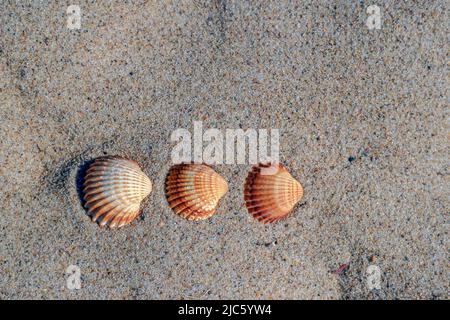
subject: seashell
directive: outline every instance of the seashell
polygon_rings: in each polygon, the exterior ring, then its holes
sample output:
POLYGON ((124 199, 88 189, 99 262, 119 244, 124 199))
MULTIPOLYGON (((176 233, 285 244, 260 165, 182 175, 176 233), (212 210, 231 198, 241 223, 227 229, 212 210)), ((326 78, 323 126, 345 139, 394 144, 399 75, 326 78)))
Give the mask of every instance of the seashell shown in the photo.
POLYGON ((84 182, 83 197, 85 201, 85 207, 94 222, 98 222, 101 227, 107 225, 111 228, 124 226, 134 220, 140 213, 140 204, 150 193, 152 189, 152 185, 150 180, 144 173, 135 161, 120 157, 114 156, 97 158, 89 167, 84 178, 84 182))
POLYGON ((249 173, 244 186, 244 197, 246 205, 248 211, 254 218, 263 223, 270 223, 275 222, 287 216, 292 210, 296 204, 303 196, 303 189, 300 183, 294 179, 283 165, 278 164, 261 164, 254 166, 249 173))
POLYGON ((187 219, 196 221, 205 219, 210 217, 215 213, 219 201, 226 193, 228 189, 228 185, 226 181, 208 165, 202 164, 180 164, 172 167, 169 171, 166 181, 166 196, 170 206, 175 213, 187 219))

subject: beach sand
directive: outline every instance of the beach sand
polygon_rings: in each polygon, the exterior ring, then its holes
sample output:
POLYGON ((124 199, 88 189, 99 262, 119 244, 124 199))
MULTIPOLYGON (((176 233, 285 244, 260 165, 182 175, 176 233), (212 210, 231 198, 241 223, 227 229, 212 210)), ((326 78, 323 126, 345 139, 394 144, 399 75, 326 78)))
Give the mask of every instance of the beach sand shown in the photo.
POLYGON ((368 30, 366 25, 368 1, 250 1, 111 1, 76 1, 81 9, 81 30, 67 29, 66 1, 1 1, 0 6, 0 299, 301 299, 449 299, 448 226, 449 201, 448 174, 448 9, 445 1, 376 1, 381 9, 381 30, 368 30), (164 194, 164 181, 171 164, 171 134, 176 128, 192 130, 194 121, 203 121, 204 129, 280 129, 280 160, 302 184, 306 194, 288 219, 273 225, 261 225, 247 213, 243 200, 243 183, 251 164, 213 166, 229 183, 229 190, 214 217, 202 222, 189 222, 175 215, 168 206, 164 194), (82 206, 77 184, 85 164, 104 154, 129 156, 139 162, 153 182, 153 190, 143 207, 142 217, 120 230, 103 229, 91 222, 82 206), (68 290, 66 269, 73 264, 81 270, 81 290, 68 290), (380 271, 380 289, 367 284, 370 264, 380 271))

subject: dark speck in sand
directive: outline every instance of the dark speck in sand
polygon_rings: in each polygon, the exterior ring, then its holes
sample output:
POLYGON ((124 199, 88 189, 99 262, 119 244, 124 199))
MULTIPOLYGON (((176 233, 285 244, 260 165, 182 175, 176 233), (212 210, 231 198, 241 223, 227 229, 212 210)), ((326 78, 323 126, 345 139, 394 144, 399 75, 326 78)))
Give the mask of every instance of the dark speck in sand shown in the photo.
POLYGON ((356 161, 356 158, 352 156, 351 155, 348 159, 349 163, 352 163, 355 159, 356 161))

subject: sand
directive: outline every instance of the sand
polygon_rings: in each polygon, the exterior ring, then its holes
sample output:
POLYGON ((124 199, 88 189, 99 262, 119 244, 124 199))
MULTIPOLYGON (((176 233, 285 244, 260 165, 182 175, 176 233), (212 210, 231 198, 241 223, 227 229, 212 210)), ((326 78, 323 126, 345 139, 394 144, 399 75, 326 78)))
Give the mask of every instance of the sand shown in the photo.
POLYGON ((448 8, 445 1, 376 1, 382 12, 382 30, 369 30, 365 25, 369 1, 224 1, 77 1, 82 11, 82 29, 69 31, 66 24, 68 1, 0 1, 0 299, 11 299, 433 299, 449 299, 448 230, 449 195, 448 180, 448 8), (213 168, 229 181, 230 190, 213 218, 196 224, 180 218, 169 209, 164 194, 164 179, 171 165, 171 134, 177 127, 192 130, 194 121, 203 121, 204 129, 280 128, 281 161, 304 186, 306 194, 289 218, 275 225, 261 225, 247 214, 242 198, 243 184, 250 165, 218 165, 213 168), (79 172, 88 161, 105 154, 130 156, 140 163, 155 187, 145 204, 142 217, 120 230, 104 230, 91 222, 81 204, 77 187, 79 172), (68 290, 66 268, 73 264, 81 269, 81 290, 68 290), (380 269, 380 289, 371 289, 367 282, 367 269, 372 264, 380 269))

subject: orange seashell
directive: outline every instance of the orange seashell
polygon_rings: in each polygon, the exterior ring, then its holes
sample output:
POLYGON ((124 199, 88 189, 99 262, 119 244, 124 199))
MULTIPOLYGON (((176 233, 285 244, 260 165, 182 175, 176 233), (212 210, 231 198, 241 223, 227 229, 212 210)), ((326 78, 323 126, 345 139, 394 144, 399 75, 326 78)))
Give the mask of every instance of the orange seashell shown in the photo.
POLYGON ((256 219, 263 223, 270 223, 275 222, 287 216, 298 202, 303 196, 303 189, 300 183, 294 179, 283 165, 279 164, 260 164, 253 167, 249 173, 244 186, 244 198, 248 212, 256 219))
POLYGON ((144 173, 135 161, 115 156, 97 158, 89 167, 84 178, 84 182, 83 197, 85 201, 85 207, 94 222, 98 222, 101 227, 107 225, 111 228, 124 226, 134 220, 140 213, 140 207, 141 203, 150 193, 152 189, 152 185, 150 180, 144 173))
POLYGON ((172 167, 169 171, 166 181, 166 196, 170 206, 175 213, 189 220, 202 220, 210 217, 215 213, 220 199, 225 195, 228 190, 228 185, 226 181, 208 165, 202 164, 179 164, 172 167))

